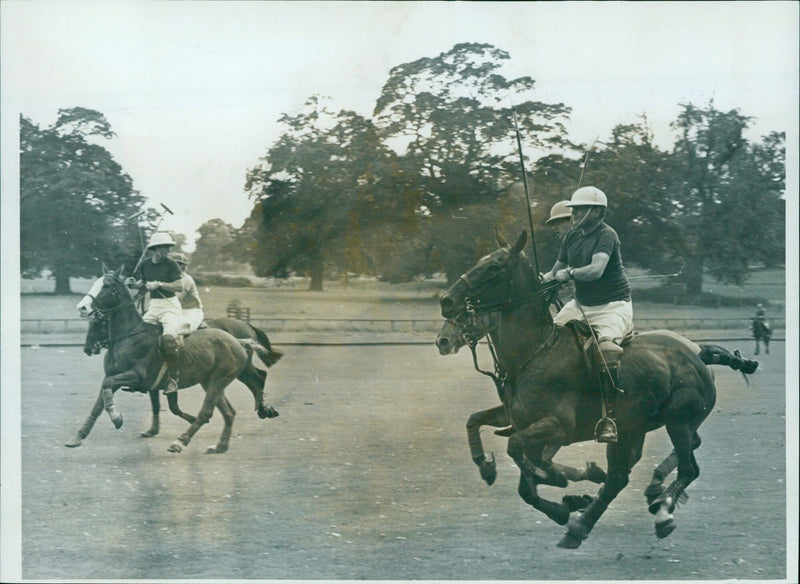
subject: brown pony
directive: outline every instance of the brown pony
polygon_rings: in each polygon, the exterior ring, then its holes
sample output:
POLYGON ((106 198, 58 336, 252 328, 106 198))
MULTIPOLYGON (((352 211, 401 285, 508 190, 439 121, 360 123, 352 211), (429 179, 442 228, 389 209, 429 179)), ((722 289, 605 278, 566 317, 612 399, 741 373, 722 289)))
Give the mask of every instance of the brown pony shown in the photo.
MULTIPOLYGON (((498 313, 497 326, 487 333, 495 355, 499 394, 514 432, 509 437, 507 451, 521 470, 519 495, 538 510, 549 511, 536 493, 536 470, 547 465, 547 453, 572 443, 593 440, 595 421, 600 418, 601 406, 598 377, 571 328, 555 326, 549 310, 550 299, 558 292, 558 283, 542 284, 522 251, 528 236, 524 231, 512 247, 498 235, 499 249, 482 258, 439 299, 443 318, 458 319, 465 314, 498 313)), ((701 443, 697 429, 715 405, 716 391, 711 370, 702 362, 690 341, 666 330, 638 334, 626 346, 620 367, 620 386, 624 391, 615 399, 619 442, 607 445, 607 477, 597 496, 582 513, 567 520, 567 532, 557 545, 576 549, 589 534, 610 503, 627 484, 632 467, 641 458, 645 434, 664 425, 675 449, 659 466, 660 473, 648 495, 649 509, 656 517, 656 534, 664 538, 675 529, 673 511, 690 483, 700 474, 694 451, 701 443), (666 488, 661 488, 663 470, 678 468, 677 478, 666 488)))
MULTIPOLYGON (((104 362, 105 375, 99 395, 90 415, 74 440, 65 445, 76 448, 87 437, 104 407, 118 429, 122 424, 122 417, 115 409, 112 396, 118 389, 149 393, 157 392, 162 381, 162 362, 159 349, 160 329, 145 323, 135 307, 137 298, 132 298, 123 281, 121 269, 103 275, 102 285, 93 299, 93 309, 108 322, 109 340, 104 362)), ((181 414, 191 425, 168 449, 173 452, 180 452, 190 441, 199 428, 209 420, 215 408, 219 409, 224 419, 224 428, 217 445, 209 448, 208 452, 225 452, 228 448, 235 411, 223 393, 225 389, 235 378, 241 380, 254 395, 257 413, 262 419, 275 417, 279 414, 264 401, 264 388, 267 372, 253 367, 251 359, 256 343, 238 340, 225 331, 217 329, 202 329, 184 336, 179 361, 179 385, 181 389, 200 384, 207 394, 197 417, 181 414)), ((171 410, 179 412, 176 394, 167 396, 171 410)))

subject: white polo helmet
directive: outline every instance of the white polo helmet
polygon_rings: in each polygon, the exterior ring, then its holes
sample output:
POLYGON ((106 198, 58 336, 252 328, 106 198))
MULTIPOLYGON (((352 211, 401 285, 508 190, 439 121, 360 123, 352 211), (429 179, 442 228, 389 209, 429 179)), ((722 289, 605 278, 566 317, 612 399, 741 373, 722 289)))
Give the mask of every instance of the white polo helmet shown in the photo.
POLYGON ((555 203, 551 209, 549 218, 545 223, 548 224, 561 219, 570 219, 572 214, 571 208, 568 205, 569 201, 560 201, 555 203))
POLYGON ((147 249, 158 246, 172 246, 176 245, 169 233, 165 232, 156 232, 152 235, 147 247, 147 249))
POLYGON ((574 192, 570 200, 566 205, 567 207, 586 206, 596 206, 607 207, 607 199, 605 194, 599 189, 593 186, 586 186, 578 189, 574 192))

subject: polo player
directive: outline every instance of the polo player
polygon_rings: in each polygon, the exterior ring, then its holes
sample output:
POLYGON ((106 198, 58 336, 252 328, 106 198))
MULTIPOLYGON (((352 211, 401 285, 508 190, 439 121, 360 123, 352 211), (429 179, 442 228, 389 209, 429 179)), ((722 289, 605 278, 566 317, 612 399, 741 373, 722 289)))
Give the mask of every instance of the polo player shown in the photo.
POLYGON ((543 275, 543 282, 554 280, 565 282, 573 280, 575 284, 575 298, 566 303, 554 318, 555 324, 564 326, 571 320, 583 320, 596 332, 604 375, 601 375, 601 390, 604 407, 604 416, 597 424, 595 432, 597 442, 617 442, 617 430, 613 412, 613 402, 619 384, 617 367, 623 353, 621 341, 633 331, 633 317, 630 286, 623 266, 620 241, 616 231, 604 222, 607 208, 607 196, 595 186, 586 186, 576 190, 565 206, 572 209, 571 228, 562 241, 557 261, 551 270, 543 275))
POLYGON ((195 330, 202 324, 204 317, 203 306, 196 283, 192 276, 186 271, 188 263, 185 253, 173 253, 168 256, 177 263, 181 272, 182 291, 178 293, 178 299, 180 303, 183 315, 189 322, 190 329, 195 330))

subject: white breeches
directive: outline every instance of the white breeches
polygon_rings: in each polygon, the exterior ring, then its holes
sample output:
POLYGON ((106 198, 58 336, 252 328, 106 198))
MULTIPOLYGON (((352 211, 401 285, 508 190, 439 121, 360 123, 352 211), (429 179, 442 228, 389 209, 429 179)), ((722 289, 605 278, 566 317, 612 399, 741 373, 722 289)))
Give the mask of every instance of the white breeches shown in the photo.
POLYGON ((562 326, 572 320, 584 321, 584 313, 588 323, 597 333, 599 339, 608 339, 620 344, 624 337, 633 331, 633 320, 632 303, 628 301, 616 301, 596 306, 589 306, 581 305, 583 314, 574 298, 564 305, 554 319, 555 324, 562 326))
POLYGON ((204 320, 204 314, 202 308, 192 308, 188 309, 183 309, 183 315, 188 322, 191 331, 197 330, 197 329, 204 320))
POLYGON ((189 325, 188 320, 184 318, 179 301, 175 296, 171 298, 151 298, 149 304, 147 312, 143 316, 143 320, 148 323, 155 324, 161 322, 163 329, 163 335, 169 335, 176 336, 181 333, 189 331, 189 325))

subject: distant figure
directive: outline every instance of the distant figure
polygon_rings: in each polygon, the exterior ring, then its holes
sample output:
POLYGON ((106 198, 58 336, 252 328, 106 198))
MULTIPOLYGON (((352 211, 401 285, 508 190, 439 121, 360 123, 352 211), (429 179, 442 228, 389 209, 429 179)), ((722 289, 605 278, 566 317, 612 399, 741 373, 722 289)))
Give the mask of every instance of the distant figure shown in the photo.
POLYGON ((760 342, 763 341, 766 354, 769 354, 769 342, 771 335, 771 328, 769 322, 766 317, 766 313, 763 304, 759 303, 756 306, 756 313, 751 323, 752 333, 756 343, 755 350, 755 355, 760 354, 760 342))

